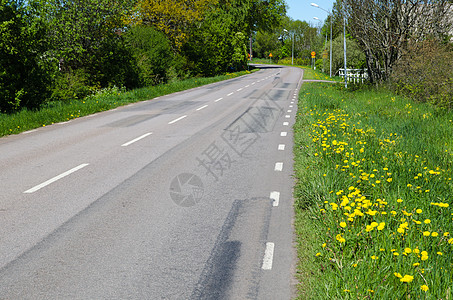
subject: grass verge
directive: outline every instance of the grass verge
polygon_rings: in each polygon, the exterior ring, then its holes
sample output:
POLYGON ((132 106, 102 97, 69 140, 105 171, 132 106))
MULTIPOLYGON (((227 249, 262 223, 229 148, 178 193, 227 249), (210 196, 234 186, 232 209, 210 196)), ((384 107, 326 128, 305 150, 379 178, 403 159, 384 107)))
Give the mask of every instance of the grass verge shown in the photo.
POLYGON ((367 90, 347 91, 339 85, 316 83, 305 83, 301 89, 298 115, 294 126, 295 142, 295 173, 297 180, 295 189, 296 231, 298 235, 299 271, 301 286, 300 299, 453 299, 453 212, 452 208, 453 182, 453 113, 426 105, 415 103, 386 91, 367 90))
POLYGON ((174 82, 166 84, 127 91, 121 89, 115 88, 104 89, 95 94, 80 100, 74 100, 67 102, 54 102, 48 103, 39 110, 36 111, 24 110, 14 114, 0 114, 0 136, 10 135, 60 122, 68 121, 72 119, 111 109, 131 103, 152 99, 161 96, 184 90, 244 75, 251 73, 246 71, 206 78, 193 78, 174 82))

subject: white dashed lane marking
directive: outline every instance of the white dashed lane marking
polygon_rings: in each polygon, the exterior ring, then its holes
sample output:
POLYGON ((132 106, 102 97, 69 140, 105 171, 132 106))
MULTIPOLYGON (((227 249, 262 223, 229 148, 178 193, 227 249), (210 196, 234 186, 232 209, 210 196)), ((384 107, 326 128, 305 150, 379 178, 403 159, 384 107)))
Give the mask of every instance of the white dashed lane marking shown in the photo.
POLYGON ((205 106, 202 106, 196 109, 196 111, 199 111, 209 106, 207 105, 203 105, 205 106))
POLYGON ((277 207, 279 205, 280 193, 276 191, 274 191, 270 193, 270 199, 274 200, 273 201, 272 203, 273 207, 277 207))
POLYGON ((33 193, 57 181, 81 169, 89 165, 88 163, 85 163, 71 169, 46 181, 30 189, 25 191, 24 193, 28 194, 33 193))
POLYGON ((282 171, 283 169, 283 162, 278 162, 275 164, 274 171, 282 171))
POLYGON ((268 242, 267 241, 266 246, 263 260, 262 269, 265 270, 271 270, 272 268, 273 261, 274 247, 275 247, 274 243, 268 242))
POLYGON ((128 142, 121 145, 122 147, 126 147, 146 137, 152 134, 152 132, 148 133, 147 133, 139 137, 128 142))
POLYGON ((172 121, 171 121, 168 123, 169 125, 177 122, 187 117, 187 115, 183 115, 185 116, 182 116, 172 121))

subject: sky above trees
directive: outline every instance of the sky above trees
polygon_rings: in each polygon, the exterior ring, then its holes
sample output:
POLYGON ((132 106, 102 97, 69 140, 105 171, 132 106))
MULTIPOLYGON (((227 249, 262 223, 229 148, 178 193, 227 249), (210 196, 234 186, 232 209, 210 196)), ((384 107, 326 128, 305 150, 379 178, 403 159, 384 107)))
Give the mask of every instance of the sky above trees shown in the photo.
POLYGON ((288 16, 295 20, 299 20, 308 22, 316 26, 317 21, 312 18, 317 17, 323 21, 326 19, 328 14, 322 10, 311 6, 310 3, 314 2, 329 12, 331 10, 334 2, 334 0, 285 0, 288 6, 287 13, 288 16))

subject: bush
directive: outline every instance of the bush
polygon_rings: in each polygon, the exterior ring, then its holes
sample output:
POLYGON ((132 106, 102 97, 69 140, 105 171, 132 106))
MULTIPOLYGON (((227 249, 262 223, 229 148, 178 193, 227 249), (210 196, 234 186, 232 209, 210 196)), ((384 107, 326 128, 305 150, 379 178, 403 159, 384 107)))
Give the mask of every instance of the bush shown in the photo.
POLYGON ((391 75, 391 86, 398 92, 404 94, 417 101, 424 102, 428 102, 441 107, 453 108, 453 53, 448 47, 433 40, 427 40, 420 43, 410 45, 399 61, 395 66, 391 75))
POLYGON ((58 74, 54 80, 54 84, 52 89, 52 93, 51 100, 56 101, 68 101, 74 99, 81 99, 96 91, 99 87, 89 85, 89 76, 83 69, 79 69, 74 71, 71 70, 67 72, 58 74))
POLYGON ((173 56, 169 41, 164 34, 151 27, 139 26, 134 26, 127 31, 125 35, 126 43, 129 46, 136 61, 138 69, 139 79, 142 86, 145 86, 158 84, 167 80, 167 72, 172 63, 173 56))

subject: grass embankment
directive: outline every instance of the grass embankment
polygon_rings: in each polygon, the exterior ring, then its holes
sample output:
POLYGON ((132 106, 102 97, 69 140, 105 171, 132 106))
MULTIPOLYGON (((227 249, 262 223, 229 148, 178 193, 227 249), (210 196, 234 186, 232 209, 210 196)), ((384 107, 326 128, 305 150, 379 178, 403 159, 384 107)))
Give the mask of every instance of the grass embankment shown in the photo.
POLYGON ((295 140, 295 170, 298 181, 295 188, 296 230, 298 237, 299 273, 301 285, 300 299, 453 299, 453 182, 453 113, 409 101, 385 91, 345 91, 338 85, 315 83, 305 83, 301 90, 297 120, 294 126, 295 140))
POLYGON ((228 79, 251 73, 247 71, 206 78, 193 78, 160 85, 127 91, 116 88, 105 89, 84 99, 65 102, 54 102, 48 103, 38 111, 23 110, 17 113, 9 115, 5 114, 0 114, 0 136, 14 134, 60 122, 68 121, 72 119, 115 108, 127 104, 146 100, 184 90, 228 79))

